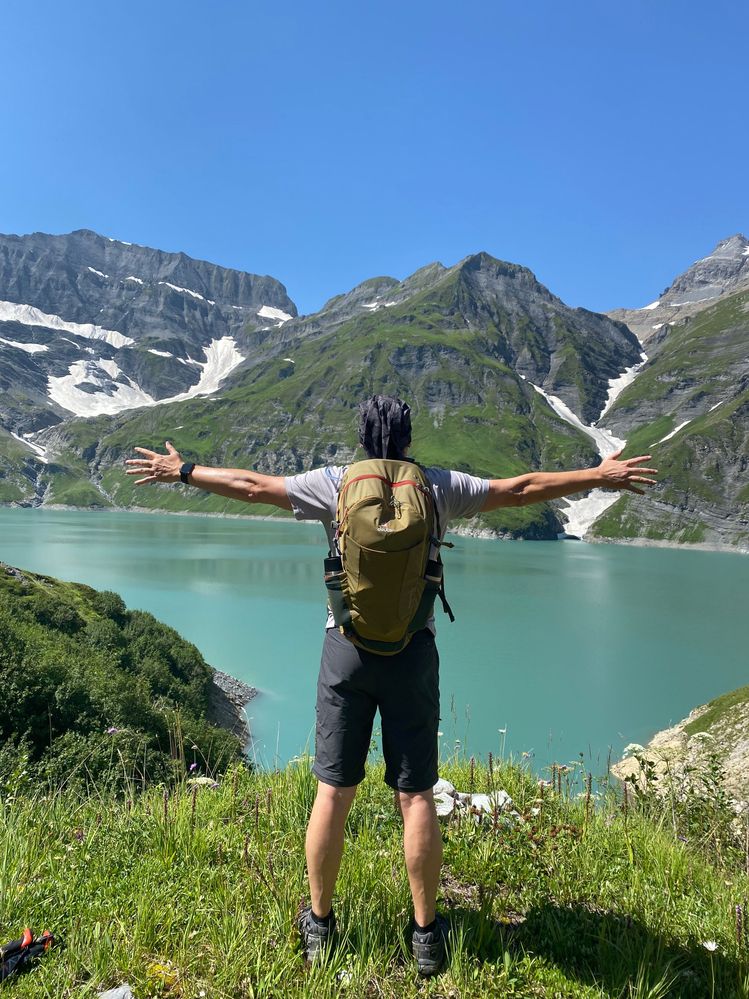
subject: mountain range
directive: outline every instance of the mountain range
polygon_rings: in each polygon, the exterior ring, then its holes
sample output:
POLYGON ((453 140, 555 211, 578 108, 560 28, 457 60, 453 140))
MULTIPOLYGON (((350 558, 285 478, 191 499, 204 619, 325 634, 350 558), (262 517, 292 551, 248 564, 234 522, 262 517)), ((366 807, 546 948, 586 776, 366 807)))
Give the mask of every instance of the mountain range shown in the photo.
POLYGON ((749 547, 749 362, 746 349, 749 300, 749 241, 734 235, 678 277, 653 305, 603 314, 567 306, 523 267, 478 252, 449 267, 433 262, 407 278, 375 277, 332 299, 313 315, 300 316, 280 281, 114 240, 83 230, 66 235, 0 236, 0 502, 245 513, 259 510, 179 486, 135 490, 121 464, 135 445, 160 448, 167 438, 189 459, 284 473, 351 459, 355 452, 358 400, 377 391, 399 394, 413 405, 415 455, 419 460, 496 476, 592 464, 626 443, 628 454, 652 452, 663 474, 649 498, 598 491, 579 499, 491 513, 463 528, 510 537, 551 538, 566 534, 601 539, 749 547))

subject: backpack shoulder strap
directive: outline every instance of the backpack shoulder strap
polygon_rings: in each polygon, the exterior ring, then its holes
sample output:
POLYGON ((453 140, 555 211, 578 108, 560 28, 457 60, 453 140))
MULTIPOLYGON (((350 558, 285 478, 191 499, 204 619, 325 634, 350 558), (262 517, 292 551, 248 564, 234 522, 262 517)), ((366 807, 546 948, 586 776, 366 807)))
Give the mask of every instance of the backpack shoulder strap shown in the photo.
POLYGON ((443 610, 448 616, 451 623, 455 621, 454 614, 446 598, 440 550, 443 547, 454 548, 454 543, 443 541, 439 509, 431 481, 424 466, 419 464, 418 466, 432 498, 432 504, 436 527, 436 534, 432 541, 433 546, 436 550, 436 558, 430 562, 438 566, 439 586, 437 593, 442 604, 443 610))

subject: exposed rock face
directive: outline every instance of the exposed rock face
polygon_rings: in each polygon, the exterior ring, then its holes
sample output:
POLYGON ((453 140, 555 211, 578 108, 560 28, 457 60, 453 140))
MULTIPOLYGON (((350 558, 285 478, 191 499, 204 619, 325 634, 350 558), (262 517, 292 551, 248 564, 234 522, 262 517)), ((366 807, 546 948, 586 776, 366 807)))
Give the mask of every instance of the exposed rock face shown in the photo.
POLYGON ((639 309, 616 309, 607 313, 611 318, 625 323, 646 344, 668 327, 696 314, 719 298, 749 287, 749 240, 740 233, 719 242, 711 254, 697 261, 675 279, 656 302, 639 309))
POLYGON ((641 779, 642 768, 636 757, 652 763, 658 779, 663 780, 669 772, 675 780, 688 780, 688 767, 694 774, 707 764, 707 758, 711 755, 719 757, 725 773, 725 789, 739 808, 749 805, 749 688, 745 688, 696 708, 684 719, 674 726, 656 733, 645 747, 630 747, 630 752, 611 769, 619 779, 641 779))
POLYGON ((263 306, 275 307, 295 317, 297 310, 278 280, 233 270, 191 258, 183 253, 172 253, 112 240, 85 229, 64 235, 33 234, 25 236, 0 236, 0 289, 4 300, 32 305, 76 323, 93 323, 137 338, 184 333, 193 338, 196 314, 215 330, 236 328, 239 321, 225 311, 233 306, 249 313, 252 321, 263 306), (221 311, 215 320, 208 307, 212 301, 221 311))
POLYGON ((749 240, 740 233, 719 242, 709 256, 697 261, 674 281, 663 297, 664 301, 676 306, 682 303, 696 303, 709 301, 738 289, 749 281, 749 240))
POLYGON ((241 739, 244 745, 248 744, 251 736, 244 708, 257 695, 257 689, 219 670, 213 669, 212 685, 209 695, 209 709, 208 716, 210 721, 226 729, 241 739))
POLYGON ((296 308, 278 281, 221 267, 186 256, 123 243, 83 230, 66 235, 0 236, 0 424, 21 435, 42 429, 72 414, 87 415, 131 409, 192 391, 214 391, 223 374, 239 364, 249 354, 249 337, 254 330, 274 326, 296 314, 296 308))

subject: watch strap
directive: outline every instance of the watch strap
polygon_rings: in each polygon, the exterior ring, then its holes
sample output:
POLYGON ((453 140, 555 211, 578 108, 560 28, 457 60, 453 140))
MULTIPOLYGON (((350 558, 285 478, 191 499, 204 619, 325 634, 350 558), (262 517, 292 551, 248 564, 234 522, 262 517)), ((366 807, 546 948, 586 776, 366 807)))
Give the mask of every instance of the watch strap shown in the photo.
POLYGON ((195 467, 196 467, 196 463, 190 462, 186 462, 181 466, 180 473, 180 478, 183 484, 189 484, 189 477, 192 473, 195 467))

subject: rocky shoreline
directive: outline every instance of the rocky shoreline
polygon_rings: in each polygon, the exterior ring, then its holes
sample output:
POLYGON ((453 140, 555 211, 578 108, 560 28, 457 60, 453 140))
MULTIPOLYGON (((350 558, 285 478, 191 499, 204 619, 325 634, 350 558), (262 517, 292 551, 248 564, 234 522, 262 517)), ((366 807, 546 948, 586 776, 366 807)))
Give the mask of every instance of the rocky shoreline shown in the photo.
POLYGON ((737 811, 745 811, 749 806, 749 688, 741 688, 692 710, 689 715, 675 725, 656 733, 644 747, 633 744, 625 752, 624 758, 612 766, 611 771, 618 779, 639 782, 643 777, 643 763, 651 768, 654 778, 659 781, 665 778, 682 782, 708 765, 710 756, 719 757, 723 775, 723 784, 737 811))
POLYGON ((208 719, 215 724, 231 732, 239 738, 246 748, 249 744, 252 738, 245 710, 246 706, 258 693, 257 689, 232 676, 214 668, 209 696, 208 719))

